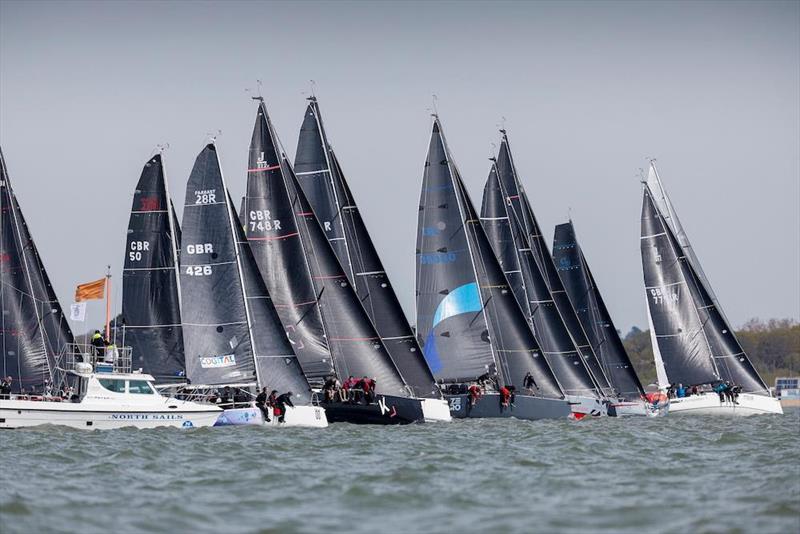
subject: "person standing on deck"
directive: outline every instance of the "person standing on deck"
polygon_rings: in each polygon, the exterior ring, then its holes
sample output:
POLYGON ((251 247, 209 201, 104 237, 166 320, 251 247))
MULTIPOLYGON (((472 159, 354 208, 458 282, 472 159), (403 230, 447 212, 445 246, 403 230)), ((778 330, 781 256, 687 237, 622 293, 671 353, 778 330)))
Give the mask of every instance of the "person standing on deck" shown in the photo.
POLYGON ((93 352, 98 361, 105 356, 105 348, 107 344, 103 336, 99 330, 95 330, 95 332, 92 336, 90 343, 93 348, 93 352))
POLYGON ((255 403, 256 407, 260 410, 263 416, 265 422, 271 422, 266 404, 268 396, 266 388, 262 388, 262 391, 256 396, 255 403))
POLYGON ((286 406, 294 407, 294 406, 291 400, 293 393, 290 391, 277 397, 276 401, 275 401, 277 409, 279 412, 278 422, 283 423, 285 418, 286 406))

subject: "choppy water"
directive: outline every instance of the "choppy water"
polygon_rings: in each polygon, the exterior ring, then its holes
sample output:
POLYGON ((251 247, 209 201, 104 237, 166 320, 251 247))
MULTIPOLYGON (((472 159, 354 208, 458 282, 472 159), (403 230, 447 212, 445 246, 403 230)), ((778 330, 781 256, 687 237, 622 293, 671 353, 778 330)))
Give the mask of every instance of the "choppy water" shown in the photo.
POLYGON ((531 422, 508 420, 470 420, 403 427, 361 427, 335 424, 324 430, 287 429, 279 431, 250 427, 189 430, 70 431, 56 428, 0 432, 0 531, 4 534, 23 532, 293 532, 614 532, 676 532, 800 533, 800 410, 785 415, 744 418, 687 417, 608 419, 587 421, 531 422))

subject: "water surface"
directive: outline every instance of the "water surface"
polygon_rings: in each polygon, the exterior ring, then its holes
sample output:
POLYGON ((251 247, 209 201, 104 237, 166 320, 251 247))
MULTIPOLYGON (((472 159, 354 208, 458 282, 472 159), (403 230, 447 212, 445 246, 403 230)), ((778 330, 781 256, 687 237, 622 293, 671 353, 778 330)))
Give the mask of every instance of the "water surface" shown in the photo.
POLYGON ((519 532, 671 532, 781 533, 800 532, 800 410, 791 410, 784 416, 736 418, 698 416, 534 422, 511 420, 469 420, 402 427, 361 427, 339 423, 323 430, 236 428, 85 431, 51 428, 0 432, 0 531, 4 534, 42 532, 264 532, 519 532))

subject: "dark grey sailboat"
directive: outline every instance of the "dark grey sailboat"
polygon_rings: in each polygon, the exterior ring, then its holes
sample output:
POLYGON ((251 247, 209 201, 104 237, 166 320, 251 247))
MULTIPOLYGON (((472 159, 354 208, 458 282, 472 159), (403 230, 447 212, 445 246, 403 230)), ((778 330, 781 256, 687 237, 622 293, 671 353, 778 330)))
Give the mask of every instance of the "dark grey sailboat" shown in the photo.
POLYGON ((165 176, 161 153, 149 158, 145 164, 134 194, 127 234, 123 275, 122 313, 124 320, 124 344, 131 347, 133 368, 140 368, 161 383, 185 381, 185 358, 181 323, 179 273, 180 230, 165 176))
POLYGON ((497 256, 546 358, 566 395, 574 402, 581 404, 574 408, 576 413, 598 415, 607 412, 606 396, 611 394, 611 388, 602 372, 559 278, 540 229, 514 167, 506 132, 502 131, 502 141, 497 160, 492 164, 484 192, 481 217, 494 252, 497 256))
POLYGON ((721 309, 660 180, 655 165, 651 163, 648 178, 644 184, 641 235, 641 250, 649 321, 659 385, 663 388, 677 385, 702 387, 712 385, 717 389, 736 388, 742 391, 735 403, 727 396, 711 392, 671 400, 671 413, 731 413, 742 415, 761 413, 783 413, 779 401, 771 397, 768 389, 742 348, 721 309))
POLYGON ((415 396, 441 399, 441 395, 386 273, 333 150, 327 138, 317 100, 311 96, 300 132, 294 169, 299 182, 351 284, 396 366, 415 396))
POLYGON ((2 350, 2 365, 0 375, 12 377, 12 389, 13 393, 27 392, 46 393, 48 388, 55 390, 67 378, 59 366, 59 356, 64 353, 68 345, 74 343, 73 335, 53 289, 14 193, 4 157, 0 147, 0 303, 2 327, 0 331, 0 346, 2 350))
POLYGON ((418 222, 416 287, 417 334, 429 365, 437 378, 446 385, 445 395, 450 399, 453 415, 457 417, 516 417, 526 419, 567 417, 571 412, 558 383, 541 351, 494 254, 447 146, 438 117, 434 121, 423 179, 418 222), (476 403, 477 381, 483 384, 486 393, 476 403), (514 402, 509 402, 509 390, 517 392, 514 402))
POLYGON ((184 208, 180 276, 187 376, 195 387, 206 386, 266 387, 280 392, 293 391, 296 409, 290 412, 296 425, 317 426, 319 410, 299 410, 304 406, 310 407, 312 399, 311 389, 287 338, 238 220, 223 177, 215 144, 208 144, 198 156, 188 181, 184 208))
POLYGON ((611 405, 617 415, 647 415, 647 404, 643 401, 645 393, 620 337, 616 329, 577 239, 572 221, 556 226, 554 235, 553 258, 558 273, 591 344, 606 374, 620 397, 620 401, 611 405))
POLYGON ((374 403, 329 402, 325 404, 329 420, 361 423, 396 424, 423 420, 423 402, 412 395, 361 304, 307 200, 283 151, 262 100, 259 105, 251 143, 245 206, 247 236, 264 279, 308 380, 321 386, 328 377, 337 376, 342 383, 350 377, 375 379, 377 396, 374 403))

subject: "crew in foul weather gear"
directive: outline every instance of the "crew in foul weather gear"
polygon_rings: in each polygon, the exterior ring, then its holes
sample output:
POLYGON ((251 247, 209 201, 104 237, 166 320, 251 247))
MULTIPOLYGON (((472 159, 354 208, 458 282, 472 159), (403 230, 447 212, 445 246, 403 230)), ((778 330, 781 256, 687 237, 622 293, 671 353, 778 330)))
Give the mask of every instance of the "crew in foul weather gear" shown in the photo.
POLYGON ((294 407, 294 406, 291 400, 293 393, 290 391, 277 397, 275 401, 276 406, 277 407, 273 409, 275 414, 277 412, 279 422, 283 423, 284 421, 286 406, 294 407))
POLYGON ((99 358, 104 357, 105 353, 105 349, 107 344, 106 341, 102 335, 99 330, 95 330, 90 343, 94 350, 95 355, 99 358))
POLYGON ((10 398, 10 395, 12 387, 12 382, 13 380, 11 376, 7 376, 0 384, 0 399, 6 399, 10 398))
POLYGON ((480 399, 482 395, 482 391, 479 385, 473 383, 468 387, 469 397, 470 403, 469 404, 470 408, 474 406, 480 399))
POLYGON ((538 388, 534 379, 530 372, 527 372, 523 380, 523 387, 526 389, 533 391, 538 388))
POLYGON ((262 413, 265 422, 271 422, 266 404, 268 396, 266 388, 263 388, 261 392, 257 395, 255 400, 255 404, 259 409, 262 413))
POLYGON ((510 405, 512 394, 511 390, 508 387, 504 386, 500 388, 500 402, 501 412, 510 405))

